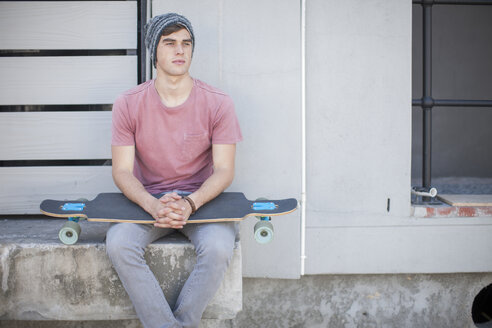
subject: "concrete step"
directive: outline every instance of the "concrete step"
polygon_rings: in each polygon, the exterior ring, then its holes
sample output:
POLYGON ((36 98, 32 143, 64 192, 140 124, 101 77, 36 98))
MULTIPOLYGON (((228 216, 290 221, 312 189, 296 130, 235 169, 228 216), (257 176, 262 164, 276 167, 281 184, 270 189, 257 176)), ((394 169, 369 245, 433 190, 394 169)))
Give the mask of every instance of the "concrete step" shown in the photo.
MULTIPOLYGON (((123 287, 106 254, 104 240, 109 224, 81 221, 82 232, 78 244, 70 246, 62 244, 58 239, 58 230, 65 223, 65 219, 50 219, 41 217, 0 219, 0 320, 119 320, 137 318, 133 307, 123 287)), ((152 270, 156 275, 171 306, 175 303, 179 292, 190 273, 196 261, 193 245, 181 234, 174 234, 149 245, 145 256, 152 270)), ((224 320, 234 318, 242 307, 242 276, 240 247, 238 243, 230 266, 219 290, 203 315, 203 319, 224 320)))

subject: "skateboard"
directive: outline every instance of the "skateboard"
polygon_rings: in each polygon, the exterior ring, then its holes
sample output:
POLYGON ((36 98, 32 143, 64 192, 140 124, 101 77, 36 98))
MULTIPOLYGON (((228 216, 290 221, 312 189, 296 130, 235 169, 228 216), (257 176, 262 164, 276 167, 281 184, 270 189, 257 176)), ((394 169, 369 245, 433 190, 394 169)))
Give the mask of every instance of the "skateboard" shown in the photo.
MULTIPOLYGON (((41 212, 48 216, 69 219, 59 231, 59 240, 65 244, 71 245, 76 243, 82 231, 78 220, 86 220, 92 222, 123 222, 145 224, 153 224, 155 221, 151 215, 146 212, 139 206, 128 199, 121 193, 101 193, 94 199, 90 201, 85 199, 73 200, 44 200, 40 205, 41 212)), ((293 198, 278 200, 257 199, 256 201, 250 201, 241 192, 224 192, 201 207, 188 219, 187 223, 203 223, 233 221, 240 221, 250 216, 255 216, 259 219, 254 228, 254 239, 261 244, 266 244, 272 240, 274 231, 271 221, 271 217, 288 214, 296 210, 298 205, 297 200, 293 198)))

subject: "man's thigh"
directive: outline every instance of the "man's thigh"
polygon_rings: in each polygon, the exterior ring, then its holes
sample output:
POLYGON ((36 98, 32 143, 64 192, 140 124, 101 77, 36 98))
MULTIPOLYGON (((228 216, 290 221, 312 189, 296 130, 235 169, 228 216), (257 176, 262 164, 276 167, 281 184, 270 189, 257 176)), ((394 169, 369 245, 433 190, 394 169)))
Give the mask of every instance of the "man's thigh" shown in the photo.
POLYGON ((216 223, 211 223, 189 224, 185 225, 181 231, 194 245, 198 251, 201 246, 215 245, 219 247, 234 248, 236 242, 239 234, 239 223, 235 222, 214 222, 216 223))
POLYGON ((129 244, 141 248, 145 248, 149 244, 160 238, 173 232, 173 229, 167 229, 157 228, 152 225, 146 224, 124 223, 113 223, 108 230, 106 243, 111 245, 113 244, 120 245, 124 244, 129 245, 129 244))

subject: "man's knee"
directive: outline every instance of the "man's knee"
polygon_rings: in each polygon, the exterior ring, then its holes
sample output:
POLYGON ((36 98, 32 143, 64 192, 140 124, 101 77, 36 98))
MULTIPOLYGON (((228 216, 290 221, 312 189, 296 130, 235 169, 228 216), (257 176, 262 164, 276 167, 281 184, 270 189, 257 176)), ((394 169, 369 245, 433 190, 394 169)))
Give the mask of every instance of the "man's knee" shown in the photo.
POLYGON ((118 224, 111 226, 107 233, 106 240, 106 251, 108 255, 112 262, 124 260, 130 256, 138 255, 143 252, 136 247, 136 245, 132 245, 132 239, 129 235, 128 227, 123 224, 118 224))
POLYGON ((207 242, 203 243, 197 253, 197 256, 206 258, 209 263, 213 263, 216 265, 220 265, 224 264, 228 265, 233 255, 234 243, 229 242, 225 242, 219 239, 219 240, 210 240, 207 242))
POLYGON ((121 257, 122 257, 122 248, 124 245, 122 238, 117 234, 115 233, 110 233, 108 230, 108 233, 106 237, 106 252, 109 257, 112 261, 116 260, 121 257))

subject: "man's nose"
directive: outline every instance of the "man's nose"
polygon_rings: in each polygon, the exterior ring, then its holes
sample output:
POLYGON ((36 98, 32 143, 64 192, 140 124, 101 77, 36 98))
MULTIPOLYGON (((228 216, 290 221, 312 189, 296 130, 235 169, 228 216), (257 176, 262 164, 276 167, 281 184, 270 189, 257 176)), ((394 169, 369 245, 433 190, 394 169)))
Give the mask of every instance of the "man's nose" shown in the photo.
POLYGON ((183 45, 181 43, 177 43, 176 48, 176 53, 178 54, 182 54, 184 52, 183 49, 183 45))

